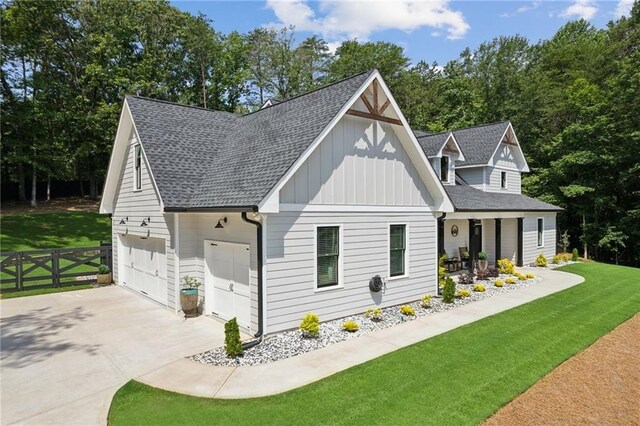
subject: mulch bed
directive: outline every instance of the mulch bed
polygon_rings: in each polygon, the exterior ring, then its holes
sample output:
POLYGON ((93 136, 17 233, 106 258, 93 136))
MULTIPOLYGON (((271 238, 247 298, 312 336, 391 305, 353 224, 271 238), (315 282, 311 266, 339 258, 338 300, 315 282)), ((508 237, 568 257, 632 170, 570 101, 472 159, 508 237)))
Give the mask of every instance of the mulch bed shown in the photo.
POLYGON ((483 424, 488 425, 640 425, 640 312, 606 335, 582 352, 566 361, 522 394, 501 409, 483 424))

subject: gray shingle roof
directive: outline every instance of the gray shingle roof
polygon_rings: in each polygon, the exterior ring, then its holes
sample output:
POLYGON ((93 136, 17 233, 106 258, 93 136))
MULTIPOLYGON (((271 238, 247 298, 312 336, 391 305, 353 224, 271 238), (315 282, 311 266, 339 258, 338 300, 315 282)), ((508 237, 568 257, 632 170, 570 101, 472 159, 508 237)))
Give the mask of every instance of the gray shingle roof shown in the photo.
POLYGON ((466 160, 457 164, 461 165, 472 165, 487 164, 495 151, 501 138, 510 122, 506 121, 503 122, 482 125, 460 129, 452 131, 460 147, 466 160))
MULTIPOLYGON (((420 132, 424 134, 416 137, 417 139, 423 149, 423 150, 428 157, 436 155, 444 145, 450 133, 449 131, 433 134, 429 134, 425 132, 420 132)), ((414 130, 414 134, 416 133, 414 130)))
POLYGON ((243 116, 135 97, 127 97, 136 127, 166 209, 245 208, 256 206, 293 165, 303 152, 332 120, 373 71, 369 71, 243 116))
POLYGON ((505 193, 485 192, 465 184, 459 184, 457 181, 456 185, 445 185, 444 187, 452 202, 456 211, 562 211, 563 209, 559 207, 524 195, 511 193, 505 193))

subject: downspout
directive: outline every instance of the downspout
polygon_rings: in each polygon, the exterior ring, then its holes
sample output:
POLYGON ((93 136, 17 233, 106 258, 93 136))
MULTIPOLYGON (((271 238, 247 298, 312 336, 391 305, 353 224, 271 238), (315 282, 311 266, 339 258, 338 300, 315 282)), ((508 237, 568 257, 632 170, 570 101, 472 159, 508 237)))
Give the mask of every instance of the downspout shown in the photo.
POLYGON ((249 349, 257 345, 262 342, 263 328, 263 288, 262 290, 263 282, 262 270, 263 268, 263 245, 262 224, 258 221, 253 220, 248 218, 246 212, 242 212, 241 216, 244 222, 254 225, 257 231, 257 279, 258 311, 258 329, 254 336, 257 339, 242 344, 243 350, 249 349))
POLYGON ((441 290, 439 280, 439 270, 440 250, 439 252, 440 246, 440 239, 444 240, 444 231, 440 236, 440 230, 447 215, 444 211, 441 216, 437 218, 437 245, 436 249, 437 253, 436 266, 437 273, 436 276, 438 277, 437 282, 437 295, 440 296, 442 291, 441 290))

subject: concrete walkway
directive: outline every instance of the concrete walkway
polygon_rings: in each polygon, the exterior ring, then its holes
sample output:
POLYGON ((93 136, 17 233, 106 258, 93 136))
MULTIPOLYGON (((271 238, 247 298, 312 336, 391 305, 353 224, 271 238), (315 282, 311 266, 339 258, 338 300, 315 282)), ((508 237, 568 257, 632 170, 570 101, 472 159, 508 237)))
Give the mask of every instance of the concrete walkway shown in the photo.
POLYGON ((143 298, 132 294, 122 287, 110 287, 12 299, 0 301, 1 327, 0 384, 0 424, 5 425, 17 424, 48 425, 87 425, 106 424, 108 412, 114 393, 130 379, 150 372, 186 356, 223 344, 224 338, 223 324, 208 318, 200 317, 187 320, 143 298))
POLYGON ((375 358, 456 328, 566 289, 583 282, 584 278, 573 274, 545 269, 529 268, 518 268, 524 272, 532 272, 543 278, 542 282, 534 284, 527 288, 519 289, 468 304, 452 310, 438 313, 342 342, 290 358, 263 365, 231 367, 205 365, 184 359, 177 360, 156 370, 137 377, 136 380, 154 387, 195 396, 222 398, 243 398, 267 396, 300 387, 375 358))

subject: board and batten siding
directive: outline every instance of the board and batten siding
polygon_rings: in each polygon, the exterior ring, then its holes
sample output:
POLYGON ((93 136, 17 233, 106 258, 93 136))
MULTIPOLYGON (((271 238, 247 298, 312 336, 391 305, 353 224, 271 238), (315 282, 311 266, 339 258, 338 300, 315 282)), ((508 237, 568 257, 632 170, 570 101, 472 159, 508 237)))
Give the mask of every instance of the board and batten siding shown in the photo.
POLYGON ((305 313, 314 312, 324 321, 363 312, 373 306, 385 307, 417 300, 426 293, 436 293, 436 270, 436 221, 434 213, 378 213, 283 212, 269 216, 266 233, 266 256, 267 284, 266 309, 268 333, 297 327, 305 313), (315 228, 320 225, 340 225, 342 234, 341 266, 343 270, 343 288, 315 291, 315 228), (389 257, 388 248, 389 224, 407 224, 408 277, 387 280, 386 289, 379 293, 372 293, 368 287, 370 278, 376 275, 387 278, 389 257))
POLYGON ((344 116, 285 185, 280 193, 280 202, 289 204, 362 205, 397 206, 418 206, 433 205, 432 199, 391 125, 355 117, 344 116))
POLYGON ((488 178, 486 188, 486 192, 495 192, 514 193, 521 194, 521 173, 516 171, 506 170, 498 168, 489 167, 487 171, 488 178), (505 189, 501 188, 501 172, 507 172, 507 188, 505 189))
POLYGON ((114 282, 118 283, 118 271, 119 265, 118 252, 119 236, 122 235, 157 238, 162 238, 165 242, 165 251, 167 259, 167 299, 168 307, 175 310, 176 304, 174 273, 174 249, 170 236, 171 234, 167 222, 172 220, 172 216, 162 211, 160 199, 151 178, 146 157, 142 154, 141 171, 141 190, 134 190, 134 177, 135 147, 138 143, 132 132, 129 138, 127 149, 123 162, 114 199, 114 210, 112 216, 113 274, 114 282), (150 218, 147 226, 141 226, 143 220, 150 218), (125 224, 120 224, 121 219, 128 218, 125 224))
POLYGON ((187 213, 179 215, 179 273, 181 278, 187 275, 195 278, 203 284, 199 289, 199 296, 205 298, 205 270, 204 247, 206 240, 220 241, 234 243, 248 244, 250 248, 250 272, 251 330, 256 332, 258 323, 257 290, 257 246, 256 227, 243 221, 239 213, 187 213), (218 220, 227 217, 227 222, 223 223, 224 229, 215 229, 218 220))
POLYGON ((546 213, 527 213, 524 218, 523 225, 523 260, 524 264, 530 264, 535 262, 537 256, 542 253, 546 256, 548 262, 550 263, 552 258, 556 253, 556 213, 546 213), (543 247, 537 247, 537 220, 540 216, 544 219, 544 243, 543 247))

